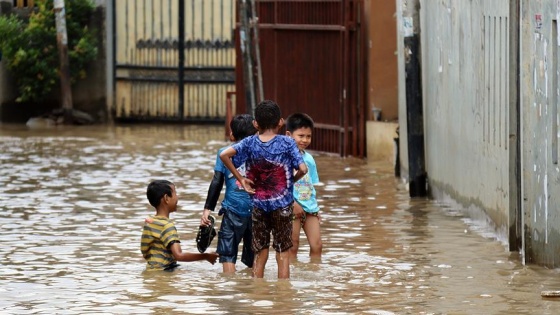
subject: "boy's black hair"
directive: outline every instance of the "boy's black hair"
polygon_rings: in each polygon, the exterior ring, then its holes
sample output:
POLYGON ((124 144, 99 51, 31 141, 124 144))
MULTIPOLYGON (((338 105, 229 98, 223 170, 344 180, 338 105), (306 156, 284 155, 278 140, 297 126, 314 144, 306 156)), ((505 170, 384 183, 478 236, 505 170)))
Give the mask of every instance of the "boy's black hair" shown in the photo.
POLYGON ((277 127, 280 121, 281 117, 281 112, 280 108, 277 103, 271 100, 264 100, 257 105, 255 109, 255 119, 257 123, 260 130, 273 129, 277 127))
POLYGON ((147 190, 147 197, 151 205, 156 208, 158 207, 160 203, 163 196, 167 195, 171 197, 172 195, 172 190, 171 186, 175 186, 172 182, 165 180, 154 180, 148 185, 147 190))
POLYGON ((257 131, 253 124, 253 117, 248 114, 241 114, 234 116, 230 123, 230 128, 232 132, 233 137, 235 141, 239 141, 249 136, 254 135, 257 131))
POLYGON ((314 125, 313 119, 308 115, 304 113, 294 113, 287 118, 286 123, 286 130, 290 132, 293 132, 298 129, 303 128, 308 128, 313 129, 314 125))

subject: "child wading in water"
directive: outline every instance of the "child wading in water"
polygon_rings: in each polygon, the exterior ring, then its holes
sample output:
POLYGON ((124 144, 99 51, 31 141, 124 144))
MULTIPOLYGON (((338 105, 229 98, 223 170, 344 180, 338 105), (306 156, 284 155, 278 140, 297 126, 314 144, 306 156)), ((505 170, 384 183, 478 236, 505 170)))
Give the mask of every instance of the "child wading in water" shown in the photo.
MULTIPOLYGON (((251 248, 252 244, 252 224, 251 220, 252 206, 252 198, 244 189, 238 181, 224 165, 219 157, 220 153, 230 146, 226 146, 218 151, 213 178, 208 190, 207 198, 201 219, 201 225, 207 226, 211 224, 209 217, 210 213, 214 210, 225 182, 226 187, 225 196, 221 203, 221 209, 218 213, 223 216, 218 235, 218 241, 217 252, 220 256, 219 260, 222 264, 224 273, 232 273, 236 271, 235 265, 237 258, 239 244, 243 239, 243 247, 241 260, 247 267, 252 267, 254 262, 254 254, 251 248)), ((231 131, 230 140, 235 141, 239 141, 249 136, 254 135, 257 131, 253 124, 253 116, 246 114, 243 114, 234 116, 230 124, 231 131)), ((244 177, 245 173, 245 164, 238 165, 237 169, 244 177)))
POLYGON ((314 123, 311 117, 302 113, 295 113, 288 117, 286 123, 286 134, 295 140, 305 163, 309 169, 308 173, 295 183, 293 192, 295 201, 294 204, 294 217, 292 237, 293 246, 290 250, 291 258, 297 258, 300 241, 300 233, 302 226, 307 238, 310 248, 309 256, 313 258, 320 258, 322 254, 322 245, 320 229, 320 224, 319 207, 317 201, 314 185, 320 182, 315 161, 311 154, 304 150, 311 144, 314 123))
POLYGON ((160 270, 171 271, 180 265, 176 261, 183 261, 188 262, 204 260, 214 264, 218 257, 217 253, 203 253, 205 254, 182 252, 178 235, 175 225, 169 218, 170 213, 177 211, 178 198, 174 184, 166 180, 155 180, 148 185, 147 192, 147 198, 156 211, 155 215, 150 215, 145 221, 142 233, 141 244, 141 250, 143 257, 147 260, 146 270, 160 270))
POLYGON ((235 144, 221 153, 220 157, 226 166, 243 186, 246 191, 253 195, 253 204, 252 220, 253 226, 253 249, 256 255, 253 270, 254 277, 262 278, 269 254, 271 232, 273 237, 273 246, 276 252, 276 259, 278 266, 278 278, 289 278, 290 274, 289 265, 289 250, 292 246, 292 228, 293 184, 307 173, 307 168, 296 144, 292 138, 277 134, 283 123, 279 106, 274 101, 266 100, 257 105, 255 109, 255 126, 259 131, 258 135, 250 136, 235 144), (243 160, 246 164, 246 178, 241 175, 235 167, 232 158, 238 166, 243 160))

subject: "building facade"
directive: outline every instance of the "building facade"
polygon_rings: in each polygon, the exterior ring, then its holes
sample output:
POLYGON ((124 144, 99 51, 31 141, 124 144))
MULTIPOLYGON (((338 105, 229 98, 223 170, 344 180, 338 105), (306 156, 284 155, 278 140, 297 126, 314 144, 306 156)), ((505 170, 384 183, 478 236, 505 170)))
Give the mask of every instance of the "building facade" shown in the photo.
MULTIPOLYGON (((425 167, 429 194, 434 198, 455 202, 472 217, 485 221, 494 227, 501 241, 508 245, 509 250, 521 252, 526 262, 551 267, 560 267, 559 237, 560 211, 558 196, 560 189, 560 169, 558 165, 558 90, 558 16, 560 9, 558 1, 533 0, 414 1, 398 0, 398 10, 401 14, 398 24, 400 43, 411 34, 410 19, 404 19, 402 13, 418 4, 418 33, 421 39, 421 68, 423 116, 419 118, 424 126, 425 167)), ((406 53, 404 45, 400 44, 400 89, 399 114, 401 137, 407 138, 407 106, 404 94, 406 90, 404 65, 406 53)), ((410 156, 406 141, 401 141, 401 163, 404 179, 408 176, 410 156)))

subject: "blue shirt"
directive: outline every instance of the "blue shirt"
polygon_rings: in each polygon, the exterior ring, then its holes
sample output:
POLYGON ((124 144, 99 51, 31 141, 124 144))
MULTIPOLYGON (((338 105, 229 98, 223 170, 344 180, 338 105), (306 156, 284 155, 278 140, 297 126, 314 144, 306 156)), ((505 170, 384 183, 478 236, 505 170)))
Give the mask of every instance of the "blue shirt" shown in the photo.
POLYGON ((302 207, 305 212, 310 213, 315 213, 319 211, 319 209, 316 197, 316 191, 313 185, 319 183, 319 178, 315 161, 311 154, 304 152, 303 155, 303 159, 308 168, 308 173, 294 184, 293 194, 295 199, 302 207))
POLYGON ((254 182, 255 194, 252 195, 254 207, 261 209, 267 212, 286 207, 293 203, 294 169, 298 169, 300 164, 304 163, 302 157, 294 140, 290 137, 281 135, 277 135, 268 142, 262 142, 257 135, 253 135, 242 140, 232 146, 235 150, 236 154, 233 158, 234 165, 238 165, 245 160, 246 166, 246 177, 254 182))
MULTIPOLYGON (((243 217, 250 217, 252 210, 252 200, 250 196, 223 163, 219 156, 221 152, 225 150, 228 147, 224 147, 218 150, 215 166, 214 170, 224 174, 226 190, 224 198, 221 203, 222 207, 243 217)), ((244 177, 246 175, 245 168, 245 164, 242 164, 237 167, 238 172, 244 177)))

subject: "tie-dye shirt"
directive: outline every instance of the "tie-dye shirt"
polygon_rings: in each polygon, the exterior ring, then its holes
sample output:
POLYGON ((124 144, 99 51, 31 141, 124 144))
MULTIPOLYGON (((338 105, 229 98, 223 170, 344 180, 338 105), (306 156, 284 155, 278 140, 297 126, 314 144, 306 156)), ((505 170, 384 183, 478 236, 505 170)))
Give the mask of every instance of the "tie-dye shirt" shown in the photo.
POLYGON ((302 157, 294 140, 290 137, 278 135, 267 142, 262 142, 259 138, 257 134, 246 138, 232 146, 236 152, 232 162, 236 165, 246 162, 246 177, 254 182, 255 194, 253 194, 253 203, 254 207, 270 212, 282 208, 289 206, 293 201, 294 170, 299 168, 300 164, 304 163, 302 157))

